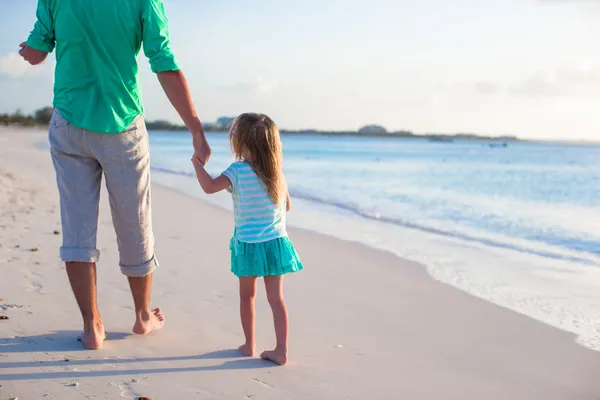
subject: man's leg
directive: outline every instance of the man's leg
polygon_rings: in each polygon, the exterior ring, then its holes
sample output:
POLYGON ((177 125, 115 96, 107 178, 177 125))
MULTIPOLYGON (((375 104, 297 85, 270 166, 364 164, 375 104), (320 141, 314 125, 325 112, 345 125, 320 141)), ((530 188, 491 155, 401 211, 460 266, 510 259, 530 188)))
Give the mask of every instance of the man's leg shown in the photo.
POLYGON ((96 262, 100 256, 96 246, 96 238, 101 178, 102 171, 98 162, 86 151, 85 132, 68 124, 56 110, 50 125, 49 138, 53 163, 56 171, 57 181, 60 197, 63 244, 60 251, 61 257, 66 264, 69 279, 83 318, 84 332, 80 340, 87 349, 97 349, 101 347, 104 339, 104 330, 96 302, 96 262))
POLYGON ((94 148, 104 170, 113 220, 118 242, 121 272, 128 277, 136 310, 136 320, 133 331, 138 334, 146 334, 163 326, 165 318, 159 309, 150 310, 150 302, 152 279, 152 273, 158 266, 154 253, 154 243, 151 216, 150 174, 149 141, 143 119, 139 116, 126 132, 116 135, 96 135, 98 142, 94 148))
POLYGON ((133 329, 133 332, 140 335, 144 335, 154 330, 160 329, 163 325, 165 321, 164 315, 162 313, 158 308, 150 311, 150 303, 152 280, 152 273, 143 277, 130 277, 128 278, 131 290, 133 296, 136 314, 136 322, 133 329))
POLYGON ((103 323, 97 307, 96 276, 96 263, 71 262, 67 262, 66 267, 71 286, 74 293, 82 315, 84 324, 84 333, 81 337, 81 341, 86 348, 94 350, 101 348, 105 337, 105 333, 103 323))

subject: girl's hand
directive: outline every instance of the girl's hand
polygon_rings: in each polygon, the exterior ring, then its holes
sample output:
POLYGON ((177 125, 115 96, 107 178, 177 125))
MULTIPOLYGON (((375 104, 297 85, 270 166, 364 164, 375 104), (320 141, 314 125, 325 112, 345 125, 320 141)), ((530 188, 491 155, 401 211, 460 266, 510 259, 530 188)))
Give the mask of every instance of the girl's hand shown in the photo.
POLYGON ((231 183, 227 177, 223 175, 213 179, 209 174, 204 167, 205 163, 195 153, 191 160, 194 166, 197 178, 204 192, 208 194, 213 194, 226 189, 231 186, 231 183))
POLYGON ((191 160, 194 166, 197 167, 199 166, 204 168, 205 164, 195 152, 191 160))

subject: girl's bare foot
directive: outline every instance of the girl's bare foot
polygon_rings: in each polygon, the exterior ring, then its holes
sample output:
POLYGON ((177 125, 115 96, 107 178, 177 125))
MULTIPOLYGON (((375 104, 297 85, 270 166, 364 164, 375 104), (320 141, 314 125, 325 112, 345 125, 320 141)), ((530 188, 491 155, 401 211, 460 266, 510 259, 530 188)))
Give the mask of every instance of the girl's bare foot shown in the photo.
POLYGON ((276 349, 269 351, 265 351, 261 354, 261 358, 265 360, 268 360, 276 363, 280 365, 284 365, 287 364, 288 358, 287 350, 285 349, 280 349, 276 348, 276 349))
POLYGON ((137 315, 136 322, 133 328, 133 332, 139 335, 145 335, 153 331, 161 329, 165 323, 165 319, 164 315, 158 307, 149 313, 147 312, 142 312, 137 315))
POLYGON ((239 347, 239 350, 245 355, 249 357, 253 357, 255 353, 255 348, 254 346, 247 343, 245 343, 239 347))

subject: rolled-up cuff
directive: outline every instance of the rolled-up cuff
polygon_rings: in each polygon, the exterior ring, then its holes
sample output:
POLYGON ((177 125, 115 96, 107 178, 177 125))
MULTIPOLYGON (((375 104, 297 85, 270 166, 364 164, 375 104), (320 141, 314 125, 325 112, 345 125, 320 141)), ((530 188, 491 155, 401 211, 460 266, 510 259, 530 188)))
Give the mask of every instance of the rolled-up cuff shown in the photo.
POLYGON ((128 277, 144 277, 155 271, 159 266, 158 261, 154 255, 150 260, 139 265, 132 266, 128 266, 121 264, 120 265, 121 270, 122 274, 128 277))
POLYGON ((60 252, 60 258, 65 262, 81 262, 94 263, 98 261, 100 256, 99 250, 94 248, 77 248, 61 247, 60 252))
POLYGON ((48 53, 50 53, 54 50, 55 46, 54 43, 48 43, 48 42, 33 35, 32 35, 26 40, 26 45, 36 50, 48 53))
POLYGON ((174 57, 171 55, 159 55, 154 57, 150 60, 151 70, 155 73, 172 71, 176 71, 180 70, 180 68, 174 57))

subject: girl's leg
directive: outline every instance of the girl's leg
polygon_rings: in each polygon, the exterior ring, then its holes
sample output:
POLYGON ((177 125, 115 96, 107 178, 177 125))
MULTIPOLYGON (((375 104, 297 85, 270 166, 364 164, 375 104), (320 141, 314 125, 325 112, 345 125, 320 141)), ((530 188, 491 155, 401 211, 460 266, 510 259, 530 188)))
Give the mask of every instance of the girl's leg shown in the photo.
POLYGON ((269 303, 271 307, 273 315, 277 344, 275 349, 271 351, 266 351, 261 354, 261 358, 273 361, 278 364, 283 365, 287 363, 288 349, 287 341, 288 339, 288 314, 283 295, 283 276, 266 276, 264 278, 266 291, 269 303))
POLYGON ((240 313, 242 325, 246 341, 239 349, 244 355, 251 357, 254 355, 255 347, 255 307, 256 285, 257 277, 239 277, 240 305, 240 313))

